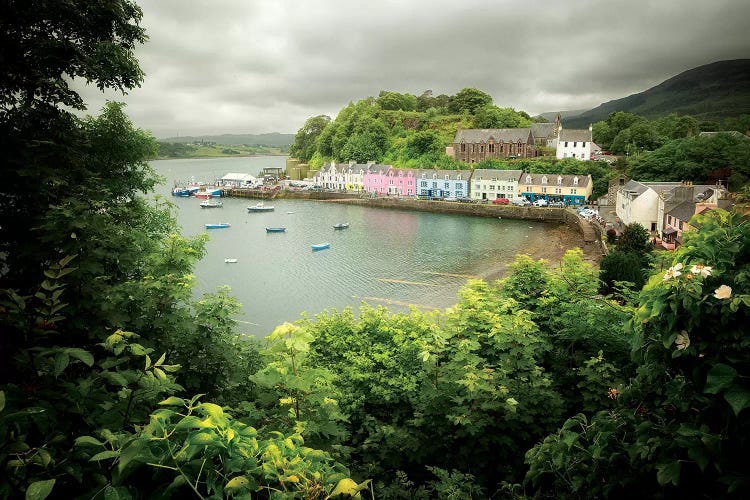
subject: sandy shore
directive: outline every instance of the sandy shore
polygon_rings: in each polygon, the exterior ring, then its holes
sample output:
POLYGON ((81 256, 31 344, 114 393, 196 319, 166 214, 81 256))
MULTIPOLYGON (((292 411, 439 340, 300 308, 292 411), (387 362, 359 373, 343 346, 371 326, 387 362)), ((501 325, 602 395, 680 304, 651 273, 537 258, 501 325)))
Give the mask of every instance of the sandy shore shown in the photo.
MULTIPOLYGON (((585 243, 581 234, 577 229, 564 225, 559 225, 548 232, 544 240, 531 241, 525 253, 535 260, 545 259, 550 270, 559 270, 561 259, 567 250, 578 247, 584 251, 584 260, 598 268, 602 255, 601 246, 596 243, 585 243)), ((493 281, 505 277, 508 266, 511 262, 505 261, 501 262, 488 262, 487 271, 480 274, 481 278, 486 281, 493 281)))

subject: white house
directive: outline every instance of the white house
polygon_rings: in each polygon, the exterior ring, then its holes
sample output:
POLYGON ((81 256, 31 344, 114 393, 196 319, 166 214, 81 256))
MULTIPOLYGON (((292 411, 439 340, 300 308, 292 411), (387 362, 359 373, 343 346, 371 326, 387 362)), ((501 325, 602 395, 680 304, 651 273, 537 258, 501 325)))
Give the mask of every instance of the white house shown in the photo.
POLYGON ((587 161, 591 159, 592 147, 592 128, 590 125, 589 128, 584 130, 574 129, 567 129, 561 128, 556 148, 556 156, 558 159, 567 158, 575 158, 583 161, 587 161))
POLYGON ((640 223, 646 230, 654 232, 658 230, 660 225, 659 218, 659 210, 660 194, 669 191, 680 185, 680 182, 646 183, 631 180, 618 188, 616 202, 616 213, 623 224, 640 223))
POLYGON ((222 177, 221 182, 223 186, 243 188, 252 187, 258 184, 258 179, 254 176, 250 174, 242 173, 229 173, 222 177))
POLYGON ((474 169, 470 181, 471 198, 475 200, 494 200, 500 198, 506 198, 512 200, 518 197, 518 180, 523 172, 519 170, 474 169))

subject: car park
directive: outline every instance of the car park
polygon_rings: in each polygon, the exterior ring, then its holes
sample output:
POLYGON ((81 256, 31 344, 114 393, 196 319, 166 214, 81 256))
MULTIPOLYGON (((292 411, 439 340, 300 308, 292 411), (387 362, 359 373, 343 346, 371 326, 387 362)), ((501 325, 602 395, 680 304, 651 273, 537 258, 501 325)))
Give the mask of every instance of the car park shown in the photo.
POLYGON ((510 203, 510 200, 506 198, 498 198, 492 201, 493 204, 499 204, 506 205, 510 203))

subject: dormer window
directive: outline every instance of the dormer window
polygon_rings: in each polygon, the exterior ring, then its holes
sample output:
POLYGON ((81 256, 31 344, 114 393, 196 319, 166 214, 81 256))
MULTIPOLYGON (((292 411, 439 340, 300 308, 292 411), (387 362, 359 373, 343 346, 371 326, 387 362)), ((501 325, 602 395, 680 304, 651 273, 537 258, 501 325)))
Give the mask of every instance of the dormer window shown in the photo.
POLYGON ((433 178, 432 176, 433 179, 437 179, 437 174, 433 174, 433 178))
POLYGON ((576 185, 578 185, 579 181, 578 183, 579 178, 576 175, 573 180, 573 184, 576 185))
POLYGON ((445 175, 445 179, 446 181, 449 180, 449 175, 445 175))
POLYGON ((462 178, 461 174, 458 174, 457 176, 457 180, 462 180, 462 178))
POLYGON ((527 175, 526 178, 526 182, 527 184, 531 184, 532 182, 532 177, 531 175, 527 175))
POLYGON ((541 180, 542 185, 543 184, 547 184, 548 180, 546 176, 543 176, 541 180))
POLYGON ((562 180, 563 180, 561 176, 558 176, 557 180, 557 184, 560 185, 562 185, 562 180))
POLYGON ((426 179, 426 173, 422 173, 421 177, 422 179, 426 179))

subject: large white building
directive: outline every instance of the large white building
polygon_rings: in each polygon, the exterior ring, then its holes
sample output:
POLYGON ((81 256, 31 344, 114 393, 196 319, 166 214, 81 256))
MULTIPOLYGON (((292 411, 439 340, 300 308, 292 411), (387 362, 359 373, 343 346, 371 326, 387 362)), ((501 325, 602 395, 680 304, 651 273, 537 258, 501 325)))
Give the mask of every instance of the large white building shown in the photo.
POLYGON ((500 198, 506 198, 512 200, 518 196, 518 180, 522 173, 520 170, 474 169, 470 179, 471 187, 471 198, 475 200, 494 200, 500 198))
POLYGON ((591 159, 592 147, 592 126, 587 129, 582 130, 578 129, 567 129, 561 128, 558 139, 556 149, 556 156, 558 159, 569 158, 575 158, 583 161, 587 161, 591 159))

